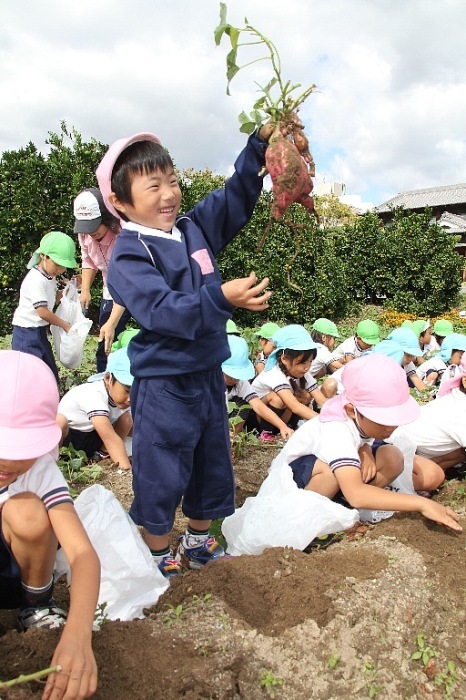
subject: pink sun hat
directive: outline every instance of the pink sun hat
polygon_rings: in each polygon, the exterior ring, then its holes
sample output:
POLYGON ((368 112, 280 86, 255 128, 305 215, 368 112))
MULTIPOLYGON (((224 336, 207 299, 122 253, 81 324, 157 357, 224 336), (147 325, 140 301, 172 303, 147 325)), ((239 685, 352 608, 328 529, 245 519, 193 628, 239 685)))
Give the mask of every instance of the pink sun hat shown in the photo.
POLYGON ((97 168, 96 173, 100 191, 103 197, 104 202, 108 210, 119 219, 121 218, 119 213, 114 208, 109 200, 109 196, 112 191, 111 180, 114 166, 118 158, 123 151, 131 145, 140 141, 152 141, 162 146, 160 139, 155 134, 148 132, 141 132, 130 137, 118 139, 109 148, 97 168))
POLYGON ((15 460, 37 458, 49 452, 57 446, 61 438, 61 430, 56 421, 59 398, 57 383, 51 370, 42 360, 30 354, 12 350, 0 351, 0 381, 2 388, 2 400, 0 404, 0 459, 15 460))
POLYGON ((349 362, 344 368, 341 379, 344 389, 343 393, 327 401, 323 406, 319 417, 321 421, 346 420, 345 404, 351 403, 363 416, 376 423, 386 426, 400 426, 411 422, 417 418, 420 412, 419 406, 410 393, 404 369, 392 358, 382 354, 369 353, 349 362))

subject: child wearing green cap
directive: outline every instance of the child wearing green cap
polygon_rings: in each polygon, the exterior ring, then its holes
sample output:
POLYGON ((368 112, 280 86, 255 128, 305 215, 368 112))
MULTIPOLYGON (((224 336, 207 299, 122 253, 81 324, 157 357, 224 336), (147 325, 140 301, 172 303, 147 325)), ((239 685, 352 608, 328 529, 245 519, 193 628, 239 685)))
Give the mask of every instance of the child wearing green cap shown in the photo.
POLYGON ((58 383, 59 377, 51 345, 47 336, 47 330, 50 325, 57 325, 67 332, 72 328, 70 324, 57 316, 53 311, 58 300, 57 295, 57 284, 56 277, 70 268, 76 267, 76 248, 73 239, 61 231, 51 231, 42 238, 39 247, 35 252, 28 264, 29 271, 22 282, 20 289, 19 303, 13 315, 12 349, 31 354, 40 358, 50 367, 58 383))
POLYGON ((275 350, 275 346, 272 340, 273 335, 280 329, 279 325, 273 322, 265 322, 255 334, 260 344, 261 348, 254 365, 256 375, 264 370, 267 359, 271 353, 275 350))
POLYGON ((342 367, 342 363, 336 360, 331 360, 333 350, 335 346, 336 339, 340 337, 336 324, 327 318, 317 318, 312 325, 311 336, 314 342, 318 345, 316 357, 312 363, 310 373, 317 379, 333 372, 342 367))
POLYGON ((380 333, 378 325, 373 321, 369 319, 361 320, 357 325, 355 335, 348 338, 338 345, 332 353, 330 360, 328 364, 332 366, 332 369, 336 369, 333 365, 334 362, 338 362, 344 365, 368 351, 380 341, 380 333))

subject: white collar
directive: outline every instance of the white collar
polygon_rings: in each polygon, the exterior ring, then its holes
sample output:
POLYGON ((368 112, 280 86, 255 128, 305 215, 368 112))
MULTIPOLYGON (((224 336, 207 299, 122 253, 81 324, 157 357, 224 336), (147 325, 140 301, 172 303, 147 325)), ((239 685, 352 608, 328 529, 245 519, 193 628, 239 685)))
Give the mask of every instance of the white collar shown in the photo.
POLYGON ((148 227, 129 221, 124 223, 123 228, 140 233, 143 235, 154 237, 158 237, 178 241, 176 242, 181 242, 181 231, 175 226, 173 227, 171 232, 168 233, 161 230, 148 227))

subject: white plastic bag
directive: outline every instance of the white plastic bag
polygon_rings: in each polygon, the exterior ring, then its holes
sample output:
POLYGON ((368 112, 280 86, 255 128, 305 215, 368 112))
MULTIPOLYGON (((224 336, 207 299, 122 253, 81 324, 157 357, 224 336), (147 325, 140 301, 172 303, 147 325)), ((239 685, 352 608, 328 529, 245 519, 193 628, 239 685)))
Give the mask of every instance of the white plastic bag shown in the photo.
POLYGON ((60 327, 55 325, 51 325, 51 331, 58 360, 66 367, 70 369, 78 367, 82 362, 85 338, 86 338, 92 325, 92 321, 84 316, 80 304, 77 286, 75 280, 70 280, 65 287, 60 303, 55 313, 62 319, 70 323, 72 327, 68 333, 60 327))
POLYGON ((241 508, 237 509, 234 514, 224 519, 222 526, 222 532, 228 544, 228 553, 237 556, 243 554, 259 554, 269 547, 280 547, 287 546, 302 550, 316 537, 348 529, 358 521, 359 515, 357 510, 346 508, 319 494, 299 488, 293 479, 292 470, 286 463, 274 460, 268 475, 256 496, 247 499, 241 508))
MULTIPOLYGON (((154 561, 136 526, 111 491, 105 489, 102 485, 96 484, 82 491, 75 502, 76 510, 96 551, 101 563, 101 581, 98 605, 106 604, 103 612, 109 619, 127 621, 143 616, 143 609, 155 604, 160 596, 169 586, 169 582, 160 571, 154 561)), ((66 573, 70 584, 70 569, 64 553, 59 549, 55 567, 55 577, 66 573)))

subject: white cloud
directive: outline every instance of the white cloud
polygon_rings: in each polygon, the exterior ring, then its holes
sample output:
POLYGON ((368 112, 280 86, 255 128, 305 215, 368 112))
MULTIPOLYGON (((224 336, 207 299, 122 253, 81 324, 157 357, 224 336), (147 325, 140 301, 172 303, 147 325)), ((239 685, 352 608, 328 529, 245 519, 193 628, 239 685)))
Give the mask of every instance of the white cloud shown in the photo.
MULTIPOLYGON (((216 48, 212 36, 220 14, 217 0, 173 0, 161 2, 110 0, 90 1, 23 0, 3 7, 0 40, 2 119, 0 126, 0 150, 17 149, 31 140, 42 148, 48 131, 57 131, 63 118, 85 136, 109 143, 120 136, 149 129, 161 135, 179 167, 209 168, 226 174, 245 139, 238 131, 237 116, 242 109, 250 110, 257 96, 256 82, 265 84, 271 75, 267 62, 258 63, 236 76, 231 85, 231 98, 226 95, 225 58, 229 48, 226 39, 216 48)), ((301 109, 320 178, 345 182, 347 194, 361 194, 379 204, 385 197, 405 189, 466 181, 464 113, 466 106, 466 44, 463 38, 463 0, 362 0, 254 1, 236 0, 228 4, 228 21, 241 27, 244 17, 275 42, 282 60, 283 76, 306 86, 315 82, 318 88, 301 109)))

